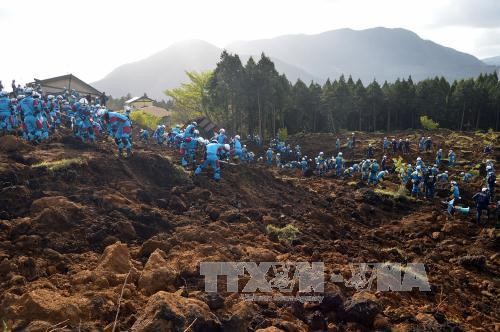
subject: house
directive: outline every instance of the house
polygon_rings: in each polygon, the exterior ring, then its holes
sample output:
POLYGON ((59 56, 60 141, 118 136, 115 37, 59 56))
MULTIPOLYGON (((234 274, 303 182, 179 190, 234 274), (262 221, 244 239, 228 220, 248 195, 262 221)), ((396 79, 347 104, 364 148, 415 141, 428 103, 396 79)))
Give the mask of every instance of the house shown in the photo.
POLYGON ((56 95, 61 94, 64 90, 65 87, 69 93, 74 89, 79 93, 81 97, 89 95, 94 98, 100 96, 101 92, 82 80, 72 74, 68 74, 61 76, 45 79, 34 79, 35 83, 41 86, 41 88, 48 96, 49 94, 56 95))
POLYGON ((149 107, 153 106, 153 104, 154 100, 145 95, 141 97, 135 97, 125 101, 125 105, 129 106, 133 109, 139 109, 145 107, 149 107))

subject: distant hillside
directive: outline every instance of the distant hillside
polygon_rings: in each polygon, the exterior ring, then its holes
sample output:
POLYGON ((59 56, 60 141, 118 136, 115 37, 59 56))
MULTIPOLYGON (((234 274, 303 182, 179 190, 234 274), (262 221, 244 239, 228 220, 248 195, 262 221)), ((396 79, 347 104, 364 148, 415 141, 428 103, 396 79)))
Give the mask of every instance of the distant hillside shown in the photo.
MULTIPOLYGON (((91 84, 98 89, 116 97, 124 96, 129 92, 133 95, 141 95, 145 92, 150 96, 157 99, 165 99, 166 97, 163 93, 164 89, 174 88, 185 82, 187 78, 184 71, 200 71, 213 70, 220 57, 222 50, 216 46, 200 40, 192 40, 174 44, 164 50, 145 59, 118 67, 101 80, 91 84)), ((272 59, 280 73, 285 73, 289 79, 295 81, 300 77, 306 81, 317 80, 314 76, 302 70, 277 59, 272 59)), ((250 56, 240 55, 244 64, 250 56)), ((258 61, 259 56, 254 60, 258 61)))
POLYGON ((400 77, 406 77, 410 75, 416 80, 420 80, 438 75, 451 79, 477 76, 481 72, 491 71, 492 69, 473 56, 420 38, 417 34, 407 30, 401 29, 374 28, 358 31, 347 29, 334 30, 315 35, 290 35, 269 39, 261 40, 236 42, 228 45, 228 49, 235 52, 245 54, 258 54, 263 52, 300 68, 322 79, 338 77, 342 73, 361 78, 366 84, 375 78, 379 81, 392 81, 400 77))
MULTIPOLYGON (((361 78, 366 85, 375 78, 382 83, 384 80, 393 81, 398 78, 412 76, 415 81, 436 76, 443 76, 450 80, 477 76, 482 72, 492 72, 495 67, 487 65, 473 56, 423 39, 411 31, 400 29, 376 28, 358 31, 347 29, 336 30, 314 35, 290 35, 262 40, 236 42, 228 45, 227 49, 240 55, 244 64, 251 54, 257 62, 262 52, 271 57, 280 73, 285 73, 289 80, 294 82, 299 78, 308 83, 312 80, 322 83, 328 78, 336 78, 342 74, 352 75, 354 79, 361 78)), ((115 97, 125 96, 129 92, 133 95, 141 95, 145 92, 152 97, 158 99, 166 98, 162 91, 168 88, 174 88, 186 81, 185 70, 201 71, 214 69, 222 50, 216 46, 200 40, 192 40, 174 44, 164 50, 145 59, 118 67, 101 80, 93 83, 95 87, 115 97)))
POLYGON ((500 56, 496 56, 494 57, 493 57, 482 59, 483 62, 489 65, 500 66, 500 56))

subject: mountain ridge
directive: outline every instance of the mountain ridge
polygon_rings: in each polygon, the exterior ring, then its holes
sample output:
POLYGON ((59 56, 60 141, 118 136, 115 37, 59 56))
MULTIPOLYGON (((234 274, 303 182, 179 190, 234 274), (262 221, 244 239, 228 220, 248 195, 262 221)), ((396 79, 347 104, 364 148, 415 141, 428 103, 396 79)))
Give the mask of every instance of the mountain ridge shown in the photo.
MULTIPOLYGON (((350 75, 355 79, 359 78, 366 84, 375 79, 380 82, 394 80, 411 76, 416 81, 437 76, 443 76, 449 80, 474 77, 484 72, 491 72, 496 68, 484 63, 472 55, 421 38, 414 32, 401 28, 390 28, 377 27, 372 29, 356 30, 348 28, 327 31, 317 34, 293 34, 264 39, 232 42, 225 47, 229 52, 237 53, 244 64, 251 55, 257 62, 262 52, 271 58, 279 73, 284 73, 293 84, 298 78, 307 83, 315 81, 323 84, 328 78, 335 79, 342 74, 346 76, 350 75)), ((102 79, 93 83, 95 87, 117 97, 131 93, 138 96, 145 92, 152 97, 159 99, 167 98, 162 91, 179 86, 187 81, 186 71, 202 71, 214 69, 223 49, 203 40, 193 39, 175 43, 164 49, 144 59, 119 66, 102 79)))

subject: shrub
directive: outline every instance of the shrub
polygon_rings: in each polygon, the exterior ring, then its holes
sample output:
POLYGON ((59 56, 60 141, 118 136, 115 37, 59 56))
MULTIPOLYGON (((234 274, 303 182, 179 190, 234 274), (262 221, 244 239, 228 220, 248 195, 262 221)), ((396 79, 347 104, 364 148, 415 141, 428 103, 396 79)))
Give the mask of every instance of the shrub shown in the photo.
POLYGON ((33 168, 44 168, 51 172, 53 172, 71 167, 73 165, 80 165, 84 164, 84 160, 81 158, 71 158, 69 159, 65 159, 53 161, 46 161, 32 165, 33 168))
POLYGON ((434 121, 430 118, 426 116, 421 116, 420 118, 420 122, 423 128, 424 128, 427 130, 434 130, 438 128, 440 124, 434 121))
POLYGON ((296 239, 298 233, 300 233, 299 229, 293 225, 289 224, 282 228, 270 224, 266 226, 266 230, 268 234, 277 236, 279 240, 285 242, 290 243, 294 240, 296 239))
POLYGON ((288 132, 286 127, 284 128, 280 128, 278 131, 278 138, 281 140, 279 141, 285 142, 287 140, 288 136, 288 132))
POLYGON ((161 118, 155 116, 150 114, 146 113, 143 111, 137 110, 139 111, 132 111, 130 115, 131 120, 136 123, 140 125, 141 127, 145 127, 151 129, 151 130, 155 130, 157 126, 161 123, 161 118))

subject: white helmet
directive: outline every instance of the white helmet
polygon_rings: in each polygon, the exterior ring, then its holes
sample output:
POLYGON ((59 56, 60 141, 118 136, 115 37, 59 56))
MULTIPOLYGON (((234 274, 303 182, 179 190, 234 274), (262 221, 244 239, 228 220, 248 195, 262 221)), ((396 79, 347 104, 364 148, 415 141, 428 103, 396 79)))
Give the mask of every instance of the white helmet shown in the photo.
POLYGON ((240 135, 236 135, 234 138, 238 140, 240 140, 240 135))
POLYGON ((194 134, 197 135, 199 135, 199 130, 195 129, 197 130, 194 130, 194 134))
POLYGON ((416 169, 417 170, 421 170, 421 166, 417 166, 416 169))
POLYGON ((224 146, 225 150, 230 151, 230 145, 229 144, 225 144, 224 146))
POLYGON ((484 187, 482 188, 482 192, 484 192, 488 191, 488 188, 484 187))
POLYGON ((339 151, 338 156, 342 156, 342 152, 340 152, 339 151))
POLYGON ((489 165, 487 166, 486 167, 487 172, 488 171, 492 169, 492 167, 493 166, 489 165))
POLYGON ((421 161, 421 157, 417 157, 417 161, 421 161))
POLYGON ((50 100, 54 99, 54 95, 49 95, 48 94, 47 99, 50 100))
POLYGON ((204 144, 205 143, 205 139, 201 137, 198 137, 197 140, 200 144, 204 144))
POLYGON ((81 98, 79 101, 79 103, 83 105, 87 105, 88 103, 87 99, 85 98, 81 98))
POLYGON ((125 106, 125 111, 127 112, 131 110, 131 107, 129 106, 125 106))
POLYGON ((243 145, 243 148, 246 148, 247 146, 248 145, 243 145))
POLYGON ((319 154, 320 156, 324 155, 324 152, 320 152, 319 154))
POLYGON ((225 129, 221 128, 219 131, 219 134, 224 134, 225 133, 225 129))

